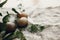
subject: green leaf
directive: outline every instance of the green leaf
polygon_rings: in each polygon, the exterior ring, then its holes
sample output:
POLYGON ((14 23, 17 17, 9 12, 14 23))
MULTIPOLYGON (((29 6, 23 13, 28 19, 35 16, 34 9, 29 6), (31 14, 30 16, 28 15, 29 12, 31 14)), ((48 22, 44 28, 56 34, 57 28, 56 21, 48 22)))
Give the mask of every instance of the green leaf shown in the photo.
POLYGON ((34 32, 33 33, 38 31, 38 29, 36 25, 32 25, 31 28, 30 32, 34 32))
POLYGON ((17 30, 16 31, 12 33, 3 39, 4 40, 12 40, 16 38, 20 39, 21 40, 26 40, 24 35, 21 31, 17 30))
POLYGON ((3 17, 5 18, 2 19, 3 23, 5 23, 9 22, 10 15, 7 10, 7 15, 3 17))
POLYGON ((0 3, 0 7, 4 7, 2 6, 8 1, 6 0, 4 2, 0 3))
POLYGON ((44 26, 40 26, 40 31, 42 31, 46 28, 44 26))
POLYGON ((2 20, 3 20, 3 23, 5 23, 9 22, 9 19, 10 15, 6 15, 2 20))
POLYGON ((21 31, 17 31, 16 33, 16 37, 19 38, 21 39, 19 40, 26 40, 25 36, 24 35, 21 31))

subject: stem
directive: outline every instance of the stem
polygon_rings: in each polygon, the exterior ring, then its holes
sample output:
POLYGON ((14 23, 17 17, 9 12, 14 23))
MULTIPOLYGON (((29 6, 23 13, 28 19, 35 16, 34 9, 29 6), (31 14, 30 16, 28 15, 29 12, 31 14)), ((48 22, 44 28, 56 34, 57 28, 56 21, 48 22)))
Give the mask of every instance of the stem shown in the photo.
POLYGON ((9 14, 9 12, 7 11, 8 16, 9 14))
POLYGON ((8 1, 6 0, 4 2, 0 3, 0 7, 4 7, 2 6, 8 1))
POLYGON ((12 12, 13 11, 16 13, 20 13, 15 10, 17 9, 12 8, 12 12))

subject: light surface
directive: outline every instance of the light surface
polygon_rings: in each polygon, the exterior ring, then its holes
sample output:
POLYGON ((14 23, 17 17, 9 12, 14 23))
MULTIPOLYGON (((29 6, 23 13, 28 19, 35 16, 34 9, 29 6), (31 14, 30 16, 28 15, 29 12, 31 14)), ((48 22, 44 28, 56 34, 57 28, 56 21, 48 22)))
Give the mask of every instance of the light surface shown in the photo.
MULTIPOLYGON (((19 0, 8 0, 8 2, 3 6, 7 8, 17 7, 18 4, 22 2, 22 3, 24 6, 25 7, 31 7, 38 6, 42 8, 50 6, 54 6, 52 7, 57 6, 59 6, 60 4, 60 0, 21 0, 23 1, 19 0)), ((4 1, 2 0, 0 0, 0 1, 4 1)))

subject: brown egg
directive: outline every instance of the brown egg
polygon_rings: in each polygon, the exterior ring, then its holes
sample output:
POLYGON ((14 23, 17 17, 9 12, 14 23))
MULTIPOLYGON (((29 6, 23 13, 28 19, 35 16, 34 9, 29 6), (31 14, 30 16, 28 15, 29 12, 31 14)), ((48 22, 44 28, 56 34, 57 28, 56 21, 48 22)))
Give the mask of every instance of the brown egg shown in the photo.
POLYGON ((17 22, 19 26, 20 27, 24 28, 25 27, 28 25, 28 19, 25 17, 21 17, 21 18, 17 20, 17 22))
POLYGON ((25 13, 20 13, 22 14, 17 14, 17 15, 19 18, 24 17, 28 18, 27 17, 29 16, 25 13))
POLYGON ((15 30, 16 28, 15 24, 11 22, 7 22, 6 26, 6 30, 11 32, 15 30))

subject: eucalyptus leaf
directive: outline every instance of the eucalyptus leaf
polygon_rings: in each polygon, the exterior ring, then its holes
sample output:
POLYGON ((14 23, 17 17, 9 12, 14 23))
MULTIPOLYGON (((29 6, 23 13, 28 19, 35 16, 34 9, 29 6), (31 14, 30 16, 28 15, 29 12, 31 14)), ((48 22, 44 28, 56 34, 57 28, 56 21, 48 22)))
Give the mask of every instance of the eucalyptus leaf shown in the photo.
POLYGON ((38 30, 38 29, 36 25, 32 25, 31 28, 30 32, 37 32, 38 30))
POLYGON ((24 35, 21 31, 17 31, 15 36, 18 38, 20 38, 20 40, 26 40, 25 36, 24 35))
POLYGON ((22 32, 18 30, 16 30, 16 31, 12 33, 3 39, 4 40, 12 40, 16 38, 20 39, 21 40, 26 40, 22 32))
POLYGON ((46 28, 44 26, 40 26, 40 31, 42 31, 46 28))
POLYGON ((9 19, 10 15, 6 15, 2 20, 3 20, 3 23, 5 23, 9 22, 9 19))

